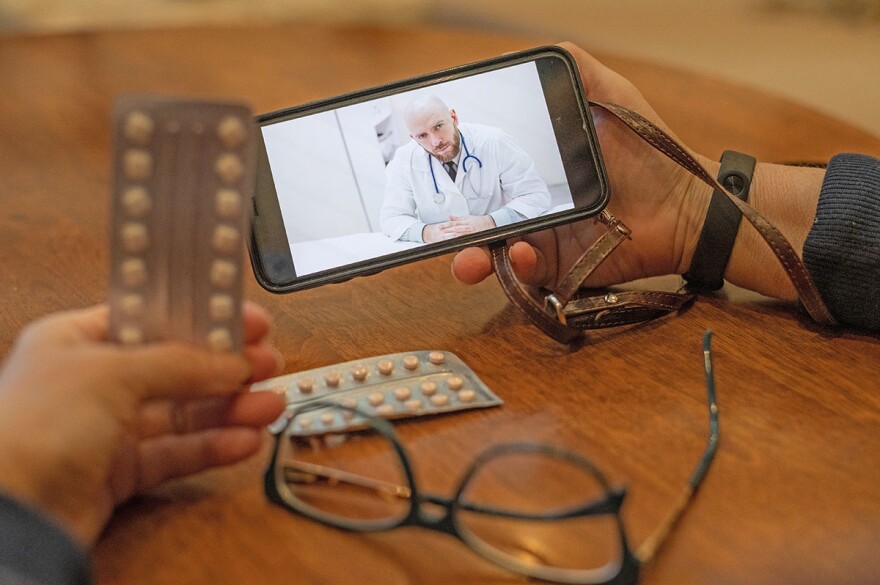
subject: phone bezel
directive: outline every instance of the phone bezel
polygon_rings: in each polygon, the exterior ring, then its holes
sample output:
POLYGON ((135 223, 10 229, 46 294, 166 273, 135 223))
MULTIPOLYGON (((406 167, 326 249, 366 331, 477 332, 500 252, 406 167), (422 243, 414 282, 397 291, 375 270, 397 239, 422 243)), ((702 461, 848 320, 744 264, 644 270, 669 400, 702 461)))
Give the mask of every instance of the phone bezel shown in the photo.
MULTIPOLYGON (((575 100, 586 137, 598 185, 599 197, 592 207, 575 208, 456 238, 442 242, 437 242, 339 267, 301 276, 290 282, 274 282, 264 268, 260 251, 260 242, 283 234, 286 243, 286 234, 274 188, 270 194, 254 192, 248 249, 255 278, 265 290, 277 294, 293 292, 327 284, 343 282, 359 276, 366 276, 393 267, 457 251, 467 247, 485 245, 527 233, 538 231, 596 216, 604 209, 610 198, 610 189, 593 122, 575 60, 567 50, 557 46, 541 46, 451 68, 266 113, 254 118, 258 126, 279 122, 420 88, 500 68, 528 62, 550 56, 561 58, 565 65, 574 89, 575 100), (276 223, 273 234, 260 229, 261 208, 269 221, 276 223)), ((258 164, 271 174, 261 132, 258 127, 258 164)), ((287 245, 287 255, 292 256, 287 245)))

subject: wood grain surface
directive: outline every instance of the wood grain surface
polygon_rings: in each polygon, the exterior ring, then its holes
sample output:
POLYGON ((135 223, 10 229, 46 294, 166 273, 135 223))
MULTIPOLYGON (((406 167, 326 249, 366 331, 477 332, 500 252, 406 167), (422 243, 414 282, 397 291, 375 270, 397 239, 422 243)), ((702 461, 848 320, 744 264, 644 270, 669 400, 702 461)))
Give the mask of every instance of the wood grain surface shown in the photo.
MULTIPOLYGON (((700 340, 703 330, 713 328, 721 433, 718 455, 699 494, 657 559, 645 569, 643 583, 880 583, 880 346, 876 337, 846 330, 830 331, 814 326, 792 306, 742 293, 702 298, 684 314, 640 326, 594 333, 574 347, 563 347, 545 337, 510 306, 494 281, 467 288, 451 279, 448 256, 393 269, 374 276, 285 296, 271 296, 249 280, 246 296, 267 306, 276 318, 275 341, 293 371, 389 352, 434 348, 458 353, 505 402, 503 407, 406 424, 405 436, 423 488, 449 493, 473 456, 488 445, 511 438, 549 441, 588 454, 615 483, 630 487, 623 513, 630 539, 637 546, 667 513, 701 453, 707 432, 700 340)), ((460 30, 352 28, 293 24, 282 26, 106 32, 57 36, 0 38, 0 350, 5 355, 22 325, 47 312, 101 302, 106 295, 110 111, 117 94, 143 92, 245 99, 259 113, 539 44, 543 41, 460 30)), ((241 465, 178 483, 121 507, 93 553, 97 583, 279 583, 342 584, 514 583, 522 580, 490 565, 451 538, 412 529, 373 535, 346 534, 288 514, 266 502, 260 484, 266 453, 241 465)), ((690 146, 714 158, 729 147, 775 161, 825 160, 841 150, 880 155, 880 140, 799 105, 709 77, 612 56, 599 57, 636 83, 679 136, 690 146)))

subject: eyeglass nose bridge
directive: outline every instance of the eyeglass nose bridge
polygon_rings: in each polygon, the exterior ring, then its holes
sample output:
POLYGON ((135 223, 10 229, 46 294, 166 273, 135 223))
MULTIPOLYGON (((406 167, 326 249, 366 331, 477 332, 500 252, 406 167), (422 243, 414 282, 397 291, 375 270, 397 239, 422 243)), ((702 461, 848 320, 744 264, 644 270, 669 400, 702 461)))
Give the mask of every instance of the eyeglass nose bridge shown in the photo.
POLYGON ((414 524, 424 528, 443 533, 460 539, 459 537, 455 519, 452 501, 445 498, 441 498, 428 494, 421 496, 414 503, 414 524))

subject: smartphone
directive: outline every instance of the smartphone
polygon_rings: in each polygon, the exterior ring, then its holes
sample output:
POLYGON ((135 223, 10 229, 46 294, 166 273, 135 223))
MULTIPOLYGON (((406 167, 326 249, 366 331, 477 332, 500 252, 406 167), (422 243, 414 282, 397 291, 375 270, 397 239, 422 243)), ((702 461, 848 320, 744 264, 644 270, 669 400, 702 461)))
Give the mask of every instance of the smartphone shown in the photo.
POLYGON ((278 294, 369 275, 391 267, 595 216, 609 202, 609 187, 594 128, 574 59, 562 48, 551 46, 527 50, 258 116, 256 179, 249 250, 255 275, 262 287, 278 294))

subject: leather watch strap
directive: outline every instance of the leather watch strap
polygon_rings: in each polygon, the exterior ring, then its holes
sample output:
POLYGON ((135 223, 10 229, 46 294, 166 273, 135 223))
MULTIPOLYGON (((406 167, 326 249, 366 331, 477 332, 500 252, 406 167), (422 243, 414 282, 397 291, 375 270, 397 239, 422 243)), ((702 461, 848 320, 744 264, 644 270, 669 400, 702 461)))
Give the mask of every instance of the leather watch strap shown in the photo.
MULTIPOLYGON (((727 198, 723 192, 716 189, 712 194, 703 227, 688 270, 683 276, 690 288, 703 291, 716 291, 724 286, 724 272, 730 257, 743 215, 727 198)), ((743 201, 747 201, 756 162, 755 158, 732 150, 725 150, 721 158, 721 165, 717 180, 723 186, 733 195, 743 201)))
POLYGON ((581 331, 570 327, 562 320, 558 319, 556 315, 546 312, 544 306, 538 302, 529 290, 515 277, 510 260, 506 243, 502 242, 491 246, 492 263, 497 277, 503 289, 510 301, 528 316, 532 322, 552 338, 562 343, 568 343, 581 335, 581 331))
POLYGON ((593 273, 609 254, 625 240, 631 238, 631 230, 606 210, 603 210, 597 218, 598 222, 602 223, 608 227, 608 231, 604 234, 576 261, 565 278, 560 282, 553 294, 560 303, 565 304, 571 299, 588 276, 593 273))
POLYGON ((491 249, 493 266, 498 279, 511 302, 531 318, 532 322, 551 337, 562 343, 569 343, 582 334, 583 330, 625 325, 641 322, 659 317, 682 308, 696 296, 692 293, 649 291, 629 291, 588 296, 576 297, 581 284, 622 242, 629 238, 631 231, 608 211, 604 210, 596 219, 608 228, 580 257, 554 292, 542 297, 538 292, 526 287, 515 277, 510 261, 506 243, 495 244, 491 249))
MULTIPOLYGON (((692 293, 644 291, 630 291, 580 297, 576 296, 582 283, 630 234, 630 230, 605 209, 597 219, 609 228, 575 263, 555 291, 544 297, 544 303, 539 302, 537 294, 516 279, 511 266, 506 243, 495 244, 491 249, 493 266, 503 289, 513 303, 526 313, 544 332, 560 342, 567 343, 579 336, 583 330, 636 323, 680 309, 695 297, 692 293)), ((785 238, 772 224, 746 203, 730 193, 706 171, 692 155, 661 129, 638 113, 614 104, 589 102, 591 106, 602 108, 615 116, 647 142, 725 197, 745 216, 771 247, 798 292, 802 304, 813 319, 822 324, 834 325, 835 320, 827 308, 803 263, 785 238)))

